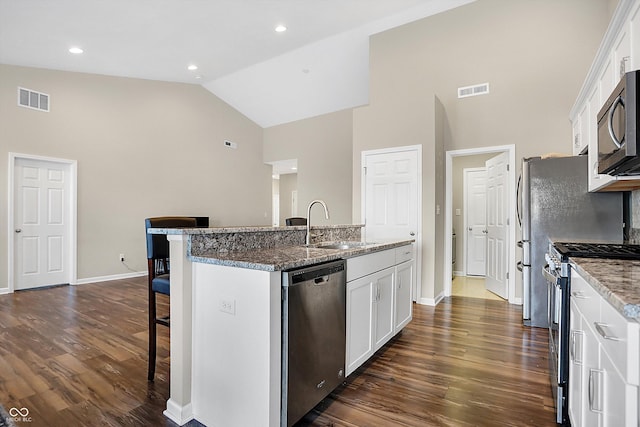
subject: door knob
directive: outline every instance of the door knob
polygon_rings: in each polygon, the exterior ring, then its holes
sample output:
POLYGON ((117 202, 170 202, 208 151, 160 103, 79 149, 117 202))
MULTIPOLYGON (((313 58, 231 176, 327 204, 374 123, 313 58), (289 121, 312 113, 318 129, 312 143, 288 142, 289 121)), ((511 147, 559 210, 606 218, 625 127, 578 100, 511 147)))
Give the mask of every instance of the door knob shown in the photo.
POLYGON ((468 231, 472 232, 471 231, 473 230, 472 227, 468 227, 468 231))
POLYGON ((412 231, 408 234, 410 234, 410 236, 415 236, 415 232, 412 231))
POLYGON ((21 233, 22 231, 22 230, 18 228, 19 229, 15 229, 16 234, 17 233, 21 233))

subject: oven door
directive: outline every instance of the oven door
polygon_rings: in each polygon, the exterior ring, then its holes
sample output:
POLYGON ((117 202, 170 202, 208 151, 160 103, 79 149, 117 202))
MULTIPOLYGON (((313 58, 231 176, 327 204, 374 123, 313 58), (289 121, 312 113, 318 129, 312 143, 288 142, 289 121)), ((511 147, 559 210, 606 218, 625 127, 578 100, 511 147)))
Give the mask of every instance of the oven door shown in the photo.
POLYGON ((548 312, 549 334, 549 355, 550 377, 556 410, 556 420, 558 424, 564 424, 568 413, 567 402, 569 348, 568 343, 569 307, 568 300, 568 278, 560 275, 558 271, 550 269, 548 265, 541 270, 548 284, 548 312))

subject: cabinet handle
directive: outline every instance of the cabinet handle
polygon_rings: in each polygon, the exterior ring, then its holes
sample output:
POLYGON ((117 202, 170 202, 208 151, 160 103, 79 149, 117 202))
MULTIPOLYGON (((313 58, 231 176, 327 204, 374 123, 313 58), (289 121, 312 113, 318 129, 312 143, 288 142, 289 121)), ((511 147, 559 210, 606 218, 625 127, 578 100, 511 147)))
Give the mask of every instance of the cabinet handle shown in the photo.
POLYGON ((605 327, 606 328, 608 329, 608 325, 604 323, 598 322, 594 322, 594 325, 598 333, 605 339, 615 341, 620 341, 620 338, 616 337, 615 335, 611 335, 605 331, 605 327))
POLYGON ((582 340, 583 332, 578 330, 572 331, 571 340, 571 347, 570 352, 571 358, 576 365, 582 365, 583 362, 582 357, 582 340))
POLYGON ((588 396, 589 400, 589 410, 596 413, 602 413, 601 396, 602 398, 601 389, 601 383, 600 378, 603 373, 603 371, 595 369, 590 369, 589 372, 588 396))
POLYGON ((580 291, 575 291, 571 293, 571 296, 577 299, 588 299, 590 298, 586 296, 580 291))

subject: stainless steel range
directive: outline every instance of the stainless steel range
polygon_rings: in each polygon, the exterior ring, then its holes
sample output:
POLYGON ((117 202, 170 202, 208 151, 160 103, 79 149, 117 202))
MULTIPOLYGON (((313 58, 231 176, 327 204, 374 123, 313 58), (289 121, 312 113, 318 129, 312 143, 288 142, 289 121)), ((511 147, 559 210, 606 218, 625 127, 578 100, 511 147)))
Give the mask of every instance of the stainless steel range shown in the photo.
POLYGON ((547 294, 548 308, 550 367, 551 384, 556 406, 556 420, 558 424, 569 425, 568 412, 569 348, 569 342, 571 275, 570 257, 606 258, 611 259, 640 259, 640 245, 620 244, 569 242, 557 242, 549 244, 545 257, 547 264, 543 267, 542 272, 548 284, 548 290, 547 294))

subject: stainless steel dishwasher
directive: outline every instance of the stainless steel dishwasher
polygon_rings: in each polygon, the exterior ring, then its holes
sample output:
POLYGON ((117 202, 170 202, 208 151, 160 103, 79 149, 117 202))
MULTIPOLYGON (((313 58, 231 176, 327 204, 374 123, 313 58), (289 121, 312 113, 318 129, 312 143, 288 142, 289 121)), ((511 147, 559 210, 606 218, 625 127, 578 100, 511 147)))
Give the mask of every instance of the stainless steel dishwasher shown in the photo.
POLYGON ((344 259, 283 272, 282 305, 282 381, 281 426, 289 427, 300 419, 344 380, 346 336, 346 277, 344 259))

